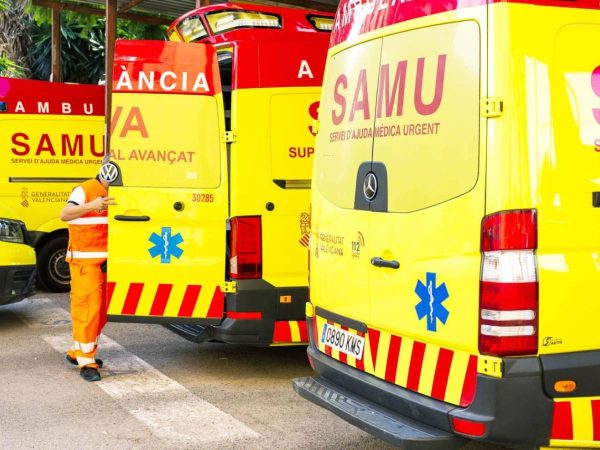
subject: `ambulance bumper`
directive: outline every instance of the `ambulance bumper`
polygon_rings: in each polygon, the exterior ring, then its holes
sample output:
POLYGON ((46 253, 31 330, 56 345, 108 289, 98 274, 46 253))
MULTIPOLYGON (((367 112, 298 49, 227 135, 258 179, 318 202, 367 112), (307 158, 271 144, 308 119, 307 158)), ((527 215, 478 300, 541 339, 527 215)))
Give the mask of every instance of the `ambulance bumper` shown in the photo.
MULTIPOLYGON (((247 344, 263 346, 274 344, 274 331, 276 322, 305 321, 305 306, 309 290, 305 287, 276 287, 261 279, 256 280, 238 280, 236 292, 227 294, 225 317, 218 325, 204 325, 201 318, 197 324, 172 324, 166 325, 169 329, 193 342, 215 341, 233 344, 247 344), (282 302, 284 296, 286 300, 282 302)), ((302 344, 302 342, 295 342, 289 344, 302 344)))
POLYGON ((475 398, 471 404, 465 408, 442 402, 384 381, 342 363, 322 353, 313 345, 312 328, 308 317, 310 343, 307 353, 318 376, 293 380, 294 389, 303 397, 330 410, 351 423, 380 438, 406 449, 423 449, 454 448, 464 443, 464 438, 486 441, 521 448, 536 448, 543 445, 548 445, 553 411, 553 401, 544 394, 540 363, 538 358, 504 358, 504 378, 496 378, 478 374, 475 398), (454 433, 451 422, 454 417, 485 424, 485 432, 480 436, 462 436, 454 433))
POLYGON ((6 266, 0 267, 0 305, 12 303, 19 301, 29 296, 33 295, 34 291, 35 269, 35 265, 20 265, 18 266, 6 266))
POLYGON ((347 391, 324 377, 307 377, 293 380, 293 386, 296 392, 303 397, 333 412, 350 423, 379 438, 399 446, 404 450, 440 450, 457 448, 465 442, 451 434, 408 418, 371 402, 353 392, 347 391))

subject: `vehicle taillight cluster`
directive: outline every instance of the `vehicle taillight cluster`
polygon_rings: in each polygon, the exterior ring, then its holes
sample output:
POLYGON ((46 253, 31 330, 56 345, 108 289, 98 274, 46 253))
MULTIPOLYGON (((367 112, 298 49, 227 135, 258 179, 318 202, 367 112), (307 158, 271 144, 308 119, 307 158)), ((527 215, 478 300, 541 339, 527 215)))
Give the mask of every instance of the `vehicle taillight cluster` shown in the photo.
POLYGON ((500 212, 486 216, 482 221, 481 240, 482 262, 480 280, 479 350, 482 354, 499 356, 536 354, 538 349, 538 282, 535 251, 537 247, 537 219, 536 210, 513 210, 500 212))
POLYGON ((233 279, 256 279, 262 277, 262 249, 261 226, 261 220, 260 216, 252 216, 250 217, 235 217, 230 219, 231 230, 230 235, 230 258, 229 265, 230 277, 233 279))

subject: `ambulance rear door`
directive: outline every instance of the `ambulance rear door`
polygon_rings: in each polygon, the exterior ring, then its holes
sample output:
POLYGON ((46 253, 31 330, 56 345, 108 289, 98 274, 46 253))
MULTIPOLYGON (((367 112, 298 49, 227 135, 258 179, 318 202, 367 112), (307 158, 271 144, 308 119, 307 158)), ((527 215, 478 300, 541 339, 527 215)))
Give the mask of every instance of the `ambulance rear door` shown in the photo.
POLYGON ((372 172, 364 176, 365 196, 375 191, 377 201, 371 201, 372 213, 369 238, 371 325, 381 332, 378 346, 372 345, 376 376, 414 391, 451 403, 465 405, 471 400, 469 385, 475 375, 477 353, 480 255, 480 227, 485 208, 485 143, 484 139, 485 119, 480 118, 480 99, 483 91, 481 54, 485 46, 485 9, 480 9, 478 17, 448 21, 452 14, 430 18, 438 21, 429 26, 383 37, 379 78, 380 108, 376 118, 372 172), (439 365, 444 364, 445 386, 434 376, 439 365))
POLYGON ((108 320, 139 322, 194 323, 218 323, 223 316, 226 243, 226 222, 228 210, 227 166, 222 92, 216 54, 212 47, 204 44, 149 41, 121 41, 116 44, 113 86, 111 132, 111 159, 119 168, 119 177, 109 190, 110 195, 116 198, 117 205, 109 209, 108 320))

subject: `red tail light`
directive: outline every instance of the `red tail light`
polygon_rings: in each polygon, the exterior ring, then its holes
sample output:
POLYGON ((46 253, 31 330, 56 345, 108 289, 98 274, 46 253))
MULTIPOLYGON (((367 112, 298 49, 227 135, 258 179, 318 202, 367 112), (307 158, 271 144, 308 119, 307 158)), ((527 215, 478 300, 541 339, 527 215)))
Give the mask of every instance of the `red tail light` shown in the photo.
POLYGON ((230 256, 229 267, 231 279, 252 279, 261 278, 262 274, 262 253, 261 230, 261 219, 259 215, 254 217, 235 217, 230 220, 231 229, 230 236, 230 256))
POLYGON ((499 356, 536 354, 538 349, 538 283, 535 251, 537 247, 537 216, 535 210, 515 210, 499 212, 483 218, 481 238, 482 262, 480 284, 479 351, 483 354, 499 356))

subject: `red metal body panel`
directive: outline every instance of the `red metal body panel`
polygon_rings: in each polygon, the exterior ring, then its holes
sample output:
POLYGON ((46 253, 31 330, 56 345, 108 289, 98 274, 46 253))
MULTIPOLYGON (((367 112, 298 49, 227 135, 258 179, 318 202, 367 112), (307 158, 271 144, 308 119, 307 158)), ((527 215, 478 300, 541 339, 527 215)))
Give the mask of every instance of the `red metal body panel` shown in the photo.
POLYGON ((197 42, 208 43, 218 46, 232 45, 234 52, 234 63, 243 70, 234 70, 233 89, 302 86, 321 86, 330 33, 316 30, 308 20, 309 15, 334 18, 333 14, 321 11, 258 5, 247 5, 228 3, 223 3, 193 10, 174 21, 169 30, 173 30, 182 20, 197 16, 201 18, 210 35, 197 42), (282 23, 282 28, 240 28, 218 34, 213 34, 205 18, 206 14, 229 10, 240 10, 262 12, 280 16, 282 23), (298 77, 298 69, 304 60, 308 64, 313 76, 298 77))
POLYGON ((0 77, 0 102, 4 102, 6 109, 5 113, 14 114, 42 114, 75 115, 104 116, 105 112, 104 87, 97 85, 70 84, 31 80, 6 78, 0 77))
POLYGON ((115 57, 113 83, 113 92, 150 92, 180 94, 213 95, 221 92, 221 86, 215 52, 210 45, 177 45, 177 43, 160 41, 138 41, 118 40, 115 46, 115 57))

